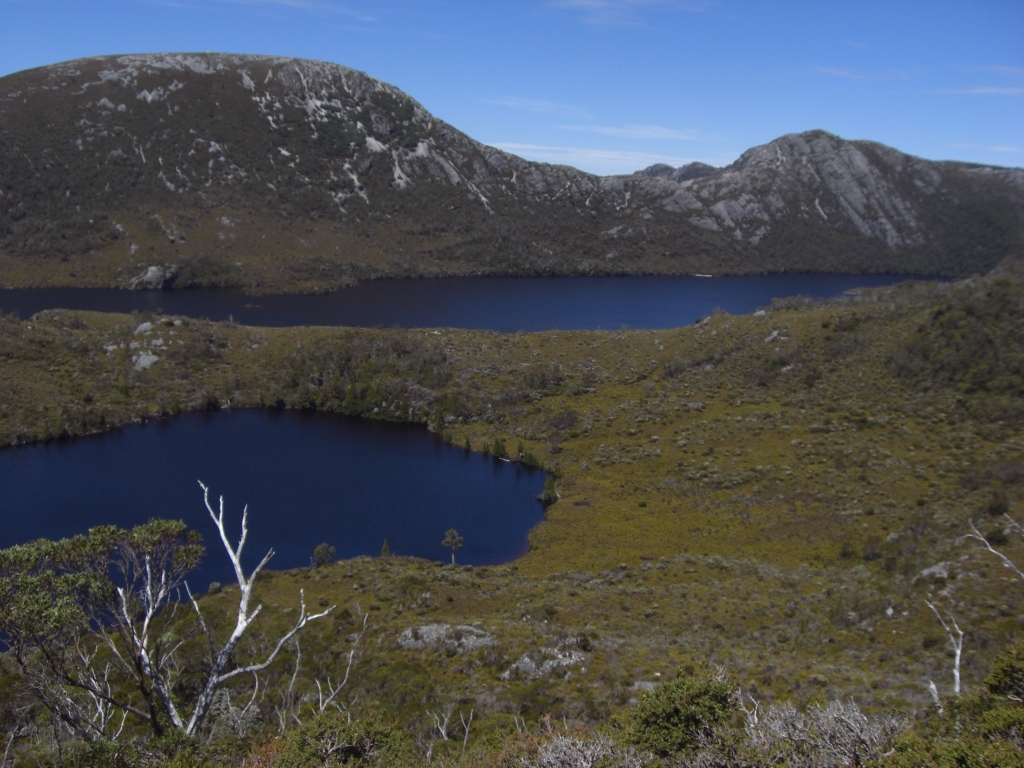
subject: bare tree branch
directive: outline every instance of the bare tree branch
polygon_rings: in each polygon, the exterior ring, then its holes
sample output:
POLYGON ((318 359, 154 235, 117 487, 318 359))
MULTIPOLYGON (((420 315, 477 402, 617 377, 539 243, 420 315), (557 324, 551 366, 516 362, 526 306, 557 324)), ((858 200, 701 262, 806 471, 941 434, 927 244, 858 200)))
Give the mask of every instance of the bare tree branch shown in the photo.
POLYGON ((328 694, 325 698, 321 682, 318 678, 316 682, 318 690, 318 713, 323 713, 327 707, 333 705, 341 712, 341 707, 334 700, 340 691, 347 685, 357 649, 365 633, 369 614, 363 615, 363 620, 360 630, 355 637, 347 657, 347 665, 343 678, 337 686, 333 686, 328 676, 327 687, 328 694))
POLYGON ((964 636, 964 634, 960 629, 952 613, 949 614, 949 620, 952 625, 953 629, 948 625, 934 605, 929 600, 923 600, 936 616, 946 633, 954 653, 953 675, 954 679, 954 693, 959 695, 961 691, 960 669, 964 636))
POLYGON ((258 605, 250 611, 249 606, 256 578, 275 553, 271 548, 247 578, 241 560, 248 533, 248 507, 244 506, 239 543, 233 548, 228 538, 224 522, 224 498, 219 497, 219 511, 215 512, 210 502, 208 487, 200 481, 199 485, 203 489, 205 505, 218 530, 222 542, 235 570, 240 592, 237 617, 235 627, 227 641, 218 649, 214 643, 212 664, 204 687, 198 696, 191 718, 183 730, 190 735, 195 735, 201 727, 217 689, 221 684, 239 675, 256 673, 264 670, 271 665, 285 645, 310 622, 328 615, 335 605, 320 613, 309 615, 306 610, 304 592, 300 590, 300 609, 299 616, 292 628, 281 637, 270 654, 261 662, 237 667, 229 672, 224 672, 242 636, 262 610, 262 605, 258 605))
MULTIPOLYGON (((971 533, 965 535, 965 538, 973 539, 982 544, 983 548, 1000 559, 1005 567, 1014 572, 1018 578, 1024 579, 1024 573, 1005 555, 992 547, 991 543, 977 529, 972 519, 969 523, 970 527, 971 533)), ((1024 531, 1019 524, 1007 515, 1006 517, 1010 524, 1007 530, 1013 530, 1024 535, 1024 531)))

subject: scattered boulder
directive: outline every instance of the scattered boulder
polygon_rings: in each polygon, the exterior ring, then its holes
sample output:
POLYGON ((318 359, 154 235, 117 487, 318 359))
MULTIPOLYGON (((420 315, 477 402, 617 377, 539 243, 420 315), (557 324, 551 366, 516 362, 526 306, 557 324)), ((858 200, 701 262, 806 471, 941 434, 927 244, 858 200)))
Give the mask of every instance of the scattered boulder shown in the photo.
POLYGON ((912 583, 922 580, 929 582, 942 582, 951 578, 951 572, 955 578, 955 571, 958 569, 955 563, 947 561, 939 563, 924 569, 914 577, 912 583))
POLYGON ((148 351, 144 351, 132 357, 135 371, 142 371, 148 369, 159 360, 159 357, 148 351))

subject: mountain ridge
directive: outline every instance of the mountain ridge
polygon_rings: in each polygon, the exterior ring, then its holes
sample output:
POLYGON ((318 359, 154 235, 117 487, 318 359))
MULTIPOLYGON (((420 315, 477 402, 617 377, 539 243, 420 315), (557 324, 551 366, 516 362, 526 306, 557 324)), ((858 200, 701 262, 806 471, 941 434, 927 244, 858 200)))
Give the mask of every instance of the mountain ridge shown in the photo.
POLYGON ((693 164, 677 169, 656 166, 628 175, 601 177, 568 167, 532 162, 480 143, 429 113, 415 99, 383 81, 335 63, 246 54, 138 54, 81 59, 0 77, 0 283, 14 285, 239 285, 254 290, 325 290, 368 278, 474 274, 623 274, 750 273, 780 271, 911 272, 956 275, 982 271, 1021 249, 1024 229, 1024 170, 921 160, 875 142, 847 141, 821 130, 785 136, 747 151, 725 169, 693 164))

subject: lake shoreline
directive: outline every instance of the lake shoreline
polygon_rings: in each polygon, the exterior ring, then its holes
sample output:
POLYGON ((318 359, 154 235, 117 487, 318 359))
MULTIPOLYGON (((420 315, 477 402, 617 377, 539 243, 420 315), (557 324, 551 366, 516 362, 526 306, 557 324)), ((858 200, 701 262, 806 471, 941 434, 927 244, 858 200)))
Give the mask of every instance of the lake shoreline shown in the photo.
POLYGON ((223 321, 258 327, 323 326, 366 328, 398 326, 409 329, 457 328, 471 330, 496 330, 509 333, 555 330, 595 330, 627 327, 661 330, 686 326, 718 309, 740 316, 785 297, 809 296, 818 300, 840 295, 846 291, 914 281, 937 281, 924 275, 817 273, 778 273, 759 275, 710 276, 528 277, 454 277, 372 281, 330 293, 281 293, 254 295, 237 288, 150 290, 67 288, 9 290, 0 294, 0 308, 25 319, 42 310, 58 307, 85 311, 144 312, 223 321))

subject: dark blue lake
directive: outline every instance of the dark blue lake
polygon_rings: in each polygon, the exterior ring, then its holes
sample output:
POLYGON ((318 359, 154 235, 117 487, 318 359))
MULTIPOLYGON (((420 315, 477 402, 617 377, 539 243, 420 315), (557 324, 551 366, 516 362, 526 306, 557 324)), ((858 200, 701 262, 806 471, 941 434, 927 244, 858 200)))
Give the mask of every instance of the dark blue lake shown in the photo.
POLYGON ((75 535, 101 523, 130 527, 154 517, 181 519, 203 535, 209 553, 190 586, 204 589, 211 580, 233 583, 232 570, 205 507, 197 479, 209 485, 212 499, 224 495, 231 536, 237 539, 244 504, 249 504, 250 533, 244 554, 251 569, 271 546, 277 552, 269 567, 279 569, 307 566, 314 547, 322 541, 337 547, 337 558, 379 554, 386 538, 393 553, 442 560, 451 556, 440 544, 447 529, 455 527, 466 540, 457 562, 481 565, 511 561, 527 550, 527 532, 543 518, 543 506, 535 498, 543 489, 545 473, 448 446, 421 427, 368 421, 330 414, 256 410, 191 414, 64 443, 39 444, 0 450, 0 548, 42 537, 54 539, 75 535))
POLYGON ((518 331, 639 328, 658 329, 687 325, 719 308, 732 314, 747 314, 777 298, 804 295, 820 298, 835 296, 853 288, 886 285, 913 279, 913 275, 775 274, 767 275, 704 278, 690 276, 489 278, 481 277, 373 281, 325 295, 287 294, 248 296, 238 290, 131 291, 108 289, 24 289, 0 291, 0 309, 27 317, 43 309, 59 308, 117 312, 152 311, 262 326, 324 325, 373 327, 398 325, 406 328, 445 327, 518 331))

